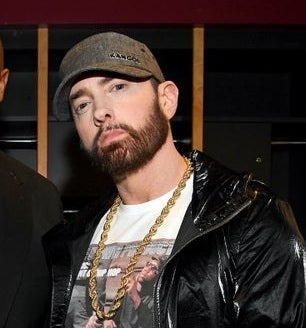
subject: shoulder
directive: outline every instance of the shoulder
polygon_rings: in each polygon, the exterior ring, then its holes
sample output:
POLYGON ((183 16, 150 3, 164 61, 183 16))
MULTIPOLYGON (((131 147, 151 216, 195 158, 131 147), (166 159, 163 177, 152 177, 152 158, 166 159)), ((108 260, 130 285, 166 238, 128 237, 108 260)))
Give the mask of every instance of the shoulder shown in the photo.
POLYGON ((267 259, 281 263, 285 262, 294 264, 298 258, 303 259, 306 255, 305 243, 290 205, 287 201, 278 197, 267 187, 256 181, 250 183, 247 189, 251 189, 250 195, 252 196, 250 205, 229 222, 229 223, 223 231, 225 234, 233 254, 237 255, 241 264, 256 259, 259 261, 267 259))
POLYGON ((14 158, 7 155, 0 151, 0 173, 2 178, 6 176, 13 181, 21 186, 27 186, 38 187, 43 190, 45 189, 57 193, 57 189, 53 183, 49 180, 31 168, 14 158))
POLYGON ((197 195, 200 211, 198 212, 199 222, 204 225, 209 223, 208 218, 212 215, 217 221, 224 222, 224 218, 233 218, 229 220, 231 226, 237 228, 237 235, 239 235, 239 241, 243 240, 244 235, 249 236, 253 233, 259 233, 263 230, 261 237, 275 235, 278 231, 284 236, 281 238, 301 238, 297 224, 290 206, 285 200, 278 198, 270 188, 247 172, 236 172, 228 168, 206 155, 197 151, 193 151, 190 155, 194 163, 195 175, 195 190, 197 195))

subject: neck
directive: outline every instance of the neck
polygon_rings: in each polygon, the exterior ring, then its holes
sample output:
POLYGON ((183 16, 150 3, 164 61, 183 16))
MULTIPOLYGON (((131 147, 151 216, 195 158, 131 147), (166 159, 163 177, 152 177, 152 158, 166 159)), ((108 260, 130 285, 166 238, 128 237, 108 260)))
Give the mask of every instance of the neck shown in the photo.
POLYGON ((116 184, 120 196, 124 204, 138 204, 146 202, 159 197, 176 187, 183 175, 186 168, 186 163, 183 157, 179 154, 174 145, 169 145, 165 144, 155 155, 153 159, 143 167, 135 173, 129 175, 116 184))

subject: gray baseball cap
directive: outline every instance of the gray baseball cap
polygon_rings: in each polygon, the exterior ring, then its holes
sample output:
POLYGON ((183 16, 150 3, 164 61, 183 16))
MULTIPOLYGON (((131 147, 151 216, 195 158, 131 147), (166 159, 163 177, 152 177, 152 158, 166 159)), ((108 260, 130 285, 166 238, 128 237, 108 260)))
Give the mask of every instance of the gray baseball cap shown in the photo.
POLYGON ((53 100, 53 111, 56 118, 61 121, 66 121, 71 118, 69 102, 69 96, 72 86, 82 75, 93 72, 103 72, 119 74, 125 76, 135 78, 148 78, 153 77, 160 82, 166 81, 164 76, 154 56, 146 45, 125 35, 114 32, 106 32, 93 35, 83 40, 71 48, 64 57, 60 65, 59 74, 61 81, 55 93, 53 100))

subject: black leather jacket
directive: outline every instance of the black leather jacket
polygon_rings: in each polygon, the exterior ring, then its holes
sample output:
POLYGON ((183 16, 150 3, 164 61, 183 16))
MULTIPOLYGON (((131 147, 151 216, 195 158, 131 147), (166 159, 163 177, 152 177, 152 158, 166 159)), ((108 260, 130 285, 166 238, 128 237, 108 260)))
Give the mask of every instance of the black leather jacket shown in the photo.
MULTIPOLYGON (((297 228, 289 206, 284 202, 275 198, 266 187, 244 175, 236 174, 198 151, 194 151, 190 154, 194 167, 194 189, 193 198, 185 216, 171 255, 160 274, 154 290, 154 305, 153 328, 185 327, 196 328, 219 327, 306 327, 305 259, 305 246, 297 228)), ((75 221, 57 226, 46 235, 44 240, 53 274, 53 305, 51 319, 51 327, 63 327, 73 284, 98 221, 108 208, 114 199, 114 195, 103 202, 92 206, 75 221)))

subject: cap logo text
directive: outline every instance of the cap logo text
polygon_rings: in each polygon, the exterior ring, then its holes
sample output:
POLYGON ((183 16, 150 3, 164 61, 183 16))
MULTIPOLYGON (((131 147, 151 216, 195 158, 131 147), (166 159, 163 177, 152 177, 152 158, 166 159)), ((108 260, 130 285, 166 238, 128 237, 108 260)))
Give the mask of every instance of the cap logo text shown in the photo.
POLYGON ((139 64, 140 64, 140 63, 139 59, 133 56, 129 55, 122 54, 117 52, 112 52, 114 53, 110 53, 109 56, 112 59, 120 59, 133 62, 139 64))

